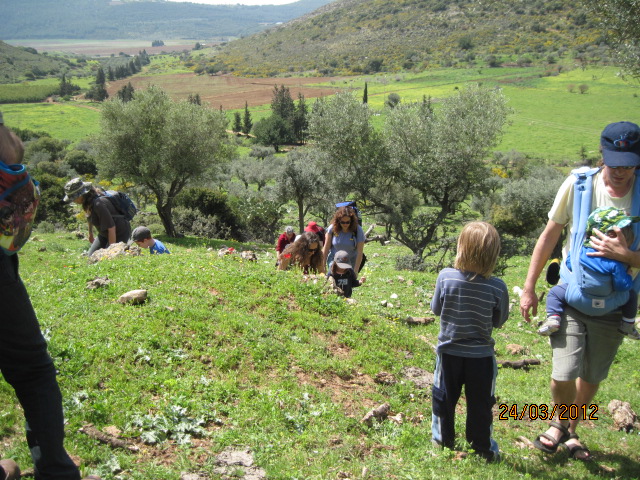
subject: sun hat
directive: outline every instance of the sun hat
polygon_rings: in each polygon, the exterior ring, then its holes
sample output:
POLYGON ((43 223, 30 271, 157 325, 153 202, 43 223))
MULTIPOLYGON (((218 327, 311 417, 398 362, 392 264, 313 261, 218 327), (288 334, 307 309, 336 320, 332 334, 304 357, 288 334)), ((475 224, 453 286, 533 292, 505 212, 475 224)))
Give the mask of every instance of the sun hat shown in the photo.
POLYGON ((321 230, 321 229, 317 224, 316 222, 312 221, 310 221, 305 228, 304 231, 309 232, 319 233, 321 230))
POLYGON ((151 238, 151 233, 149 229, 145 226, 138 226, 133 230, 132 235, 131 237, 134 242, 146 240, 145 239, 151 238))
POLYGON ((604 164, 609 167, 636 167, 640 166, 640 128, 636 123, 625 121, 608 124, 601 134, 601 146, 604 164))
POLYGON ((594 234, 593 229, 595 228, 604 233, 606 233, 616 227, 621 229, 627 226, 640 221, 640 217, 627 215, 624 210, 612 207, 599 207, 590 214, 587 220, 585 246, 590 246, 590 237, 594 234))
POLYGON ((68 203, 74 200, 80 196, 86 194, 90 189, 92 185, 91 182, 83 182, 81 178, 77 177, 68 182, 64 187, 65 196, 63 201, 68 203))
POLYGON ((353 268, 349 262, 349 257, 347 252, 343 250, 339 250, 334 256, 334 264, 338 267, 342 269, 348 270, 353 268))

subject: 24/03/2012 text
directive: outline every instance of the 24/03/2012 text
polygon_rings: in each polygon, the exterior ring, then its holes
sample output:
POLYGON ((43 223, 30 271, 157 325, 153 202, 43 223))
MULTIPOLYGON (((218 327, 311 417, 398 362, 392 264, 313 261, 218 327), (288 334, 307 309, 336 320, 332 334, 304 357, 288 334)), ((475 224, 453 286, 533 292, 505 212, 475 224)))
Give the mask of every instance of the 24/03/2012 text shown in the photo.
POLYGON ((499 409, 498 420, 521 420, 526 418, 533 420, 550 420, 554 418, 557 412, 559 421, 576 420, 597 420, 598 406, 594 404, 588 405, 562 404, 555 404, 551 406, 544 404, 531 404, 517 405, 519 404, 508 405, 503 403, 497 406, 499 409))

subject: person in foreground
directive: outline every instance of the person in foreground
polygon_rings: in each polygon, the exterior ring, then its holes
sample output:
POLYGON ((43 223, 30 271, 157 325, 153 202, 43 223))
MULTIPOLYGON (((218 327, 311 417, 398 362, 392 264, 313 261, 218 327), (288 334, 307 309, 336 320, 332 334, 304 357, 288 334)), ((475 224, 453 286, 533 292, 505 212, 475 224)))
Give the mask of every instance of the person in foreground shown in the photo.
MULTIPOLYGON (((0 371, 7 382, 12 386, 23 409, 26 421, 26 437, 34 464, 34 476, 36 480, 80 480, 79 470, 64 449, 64 422, 61 393, 56 378, 56 371, 26 289, 19 275, 19 264, 18 255, 0 251, 0 304, 3 310, 0 320, 0 371)), ((0 114, 0 160, 8 165, 19 164, 22 160, 24 149, 19 138, 4 125, 0 114)), ((11 480, 20 479, 20 470, 13 460, 0 460, 0 479, 11 480)), ((95 480, 100 478, 91 476, 86 478, 95 480)))
POLYGON ((493 226, 485 222, 471 222, 464 227, 458 239, 454 268, 445 268, 439 273, 431 305, 433 312, 440 316, 440 322, 432 398, 432 439, 435 444, 451 449, 455 448, 455 408, 464 385, 467 404, 466 437, 474 452, 489 461, 496 461, 500 458, 498 444, 492 437, 493 421, 492 407, 495 402, 495 382, 497 374, 497 366, 494 354, 494 340, 491 335, 493 328, 500 328, 507 320, 509 303, 507 286, 502 280, 492 276, 500 250, 500 236, 493 226))
MULTIPOLYGON (((589 316, 569 307, 565 310, 559 331, 549 337, 552 351, 551 396, 556 407, 554 419, 547 430, 536 438, 533 445, 547 453, 555 453, 559 445, 564 444, 572 458, 583 460, 591 460, 591 452, 581 441, 576 431, 581 419, 580 415, 568 418, 567 409, 572 408, 578 412, 587 410, 598 390, 600 384, 607 376, 624 336, 618 329, 622 316, 620 311, 601 316, 589 316)), ((637 186, 636 170, 640 164, 640 128, 632 122, 617 122, 608 125, 602 132, 600 139, 603 167, 591 178, 593 189, 591 209, 610 206, 637 215, 638 201, 633 201, 634 193, 637 186)), ((538 298, 535 291, 536 282, 554 247, 560 238, 563 228, 573 226, 574 187, 577 180, 576 175, 570 175, 560 188, 548 216, 549 220, 534 249, 520 301, 521 313, 527 322, 537 314, 538 298)), ((633 268, 640 268, 640 252, 631 250, 619 228, 614 226, 615 236, 608 236, 596 229, 591 237, 591 246, 594 250, 589 256, 604 257, 624 263, 633 268)), ((565 245, 564 255, 565 259, 569 246, 565 245)))
MULTIPOLYGON (((633 242, 635 237, 631 224, 640 221, 640 217, 629 217, 624 211, 611 207, 599 207, 590 214, 587 221, 586 238, 580 252, 579 260, 586 279, 581 282, 581 287, 593 299, 601 299, 603 313, 609 313, 619 308, 622 315, 618 331, 634 340, 640 340, 640 335, 635 327, 636 317, 638 306, 638 297, 632 289, 633 279, 626 264, 603 257, 596 257, 588 256, 588 252, 594 251, 590 246, 590 238, 593 234, 594 228, 604 233, 608 236, 618 236, 613 227, 618 227, 630 246, 633 242), (607 308, 609 300, 604 297, 612 292, 627 292, 618 302, 611 302, 611 306, 607 308)), ((561 283, 551 288, 547 294, 546 305, 547 320, 538 329, 539 334, 545 336, 552 335, 560 329, 563 311, 568 304, 567 297, 567 283, 561 283)), ((566 260, 567 269, 571 270, 571 259, 569 253, 566 260)))
POLYGON ((132 241, 136 243, 141 248, 148 248, 151 255, 152 254, 162 254, 164 253, 169 254, 170 252, 160 240, 153 238, 149 228, 142 226, 137 226, 132 233, 132 241))

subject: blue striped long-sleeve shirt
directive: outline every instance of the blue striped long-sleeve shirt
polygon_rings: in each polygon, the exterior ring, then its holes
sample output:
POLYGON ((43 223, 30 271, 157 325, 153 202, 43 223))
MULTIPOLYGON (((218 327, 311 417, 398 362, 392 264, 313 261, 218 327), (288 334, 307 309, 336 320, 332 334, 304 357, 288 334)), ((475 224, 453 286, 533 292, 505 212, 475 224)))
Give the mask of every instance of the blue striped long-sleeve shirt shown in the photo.
POLYGON ((485 278, 478 274, 472 281, 472 273, 464 272, 451 268, 445 268, 440 272, 431 304, 431 308, 435 314, 440 316, 440 332, 438 338, 437 352, 459 356, 480 358, 494 355, 492 330, 502 326, 508 318, 508 291, 505 282, 496 277, 485 278))

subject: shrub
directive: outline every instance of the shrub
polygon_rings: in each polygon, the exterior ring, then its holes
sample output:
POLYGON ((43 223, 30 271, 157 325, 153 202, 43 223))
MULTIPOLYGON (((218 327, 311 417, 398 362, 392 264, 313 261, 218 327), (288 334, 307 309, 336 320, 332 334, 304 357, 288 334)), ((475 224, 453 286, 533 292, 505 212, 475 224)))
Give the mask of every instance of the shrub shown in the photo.
POLYGON ((72 169, 76 171, 78 175, 88 175, 93 176, 97 175, 97 167, 95 159, 86 152, 82 150, 74 150, 65 155, 65 161, 72 169))
POLYGON ((248 197, 236 198, 234 208, 242 222, 243 226, 243 232, 249 241, 261 241, 267 243, 274 243, 278 233, 279 233, 283 217, 285 212, 283 206, 278 202, 257 195, 248 197))
POLYGON ((44 173, 36 177, 40 184, 41 198, 36 215, 35 222, 38 223, 45 221, 56 224, 57 223, 68 226, 75 222, 75 218, 72 214, 67 204, 62 201, 64 194, 64 180, 49 174, 44 173))
POLYGON ((405 256, 400 256, 396 257, 395 268, 398 270, 425 271, 427 268, 427 266, 419 255, 407 255, 405 256))
POLYGON ((204 188, 190 188, 185 190, 176 198, 176 205, 199 212, 203 216, 209 218, 208 222, 213 224, 208 226, 203 223, 195 227, 183 225, 185 233, 190 230, 207 230, 220 232, 224 232, 224 238, 232 238, 238 240, 242 240, 241 221, 234 213, 229 205, 227 197, 225 193, 204 188))
POLYGON ((548 167, 539 167, 532 170, 531 174, 526 177, 508 181, 500 195, 498 202, 491 210, 491 221, 498 230, 516 236, 525 236, 544 226, 547 220, 547 214, 559 187, 565 177, 555 169, 548 167))
POLYGON ((194 235, 200 237, 219 239, 228 239, 232 238, 230 234, 230 229, 216 216, 203 215, 199 210, 182 207, 176 207, 173 211, 173 218, 175 230, 187 235, 194 235))

